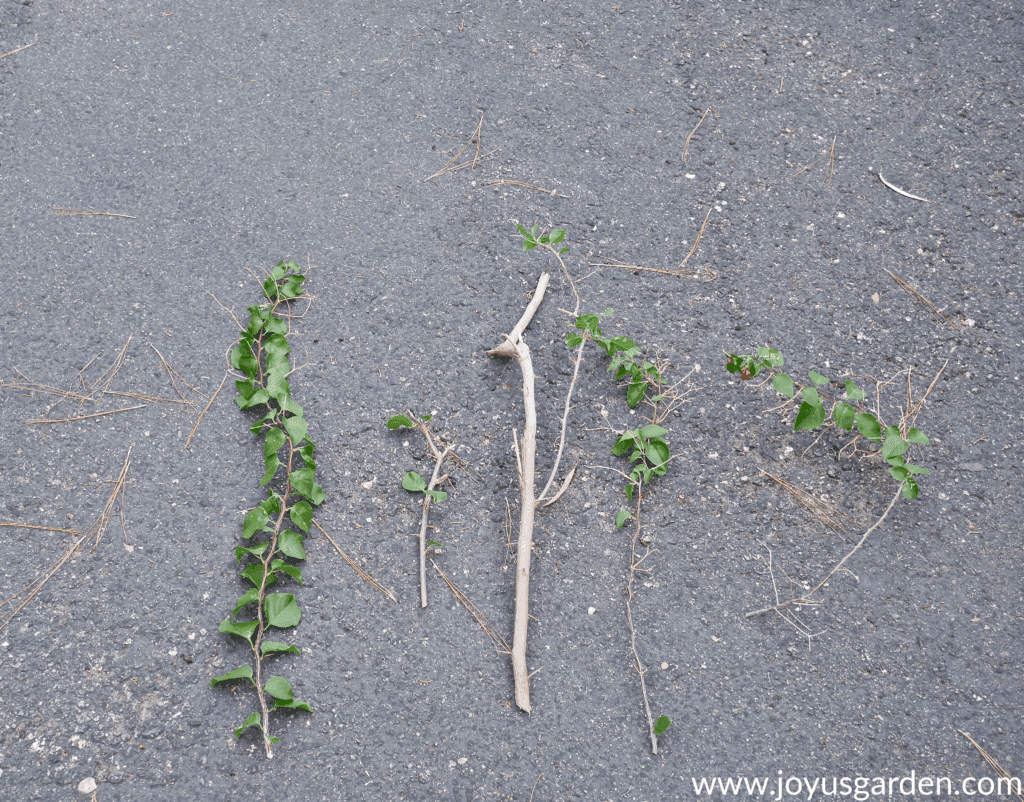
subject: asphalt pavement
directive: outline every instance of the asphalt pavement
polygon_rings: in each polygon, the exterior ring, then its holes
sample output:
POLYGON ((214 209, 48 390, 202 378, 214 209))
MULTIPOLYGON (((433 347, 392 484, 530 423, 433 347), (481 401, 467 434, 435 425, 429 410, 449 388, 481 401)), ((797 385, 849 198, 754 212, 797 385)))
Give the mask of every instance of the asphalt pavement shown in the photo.
POLYGON ((1022 155, 1024 16, 1017 2, 730 2, 124 3, 0 0, 0 309, 0 523, 0 588, 0 602, 48 573, 102 512, 128 462, 103 538, 86 542, 13 617, 17 599, 0 610, 0 799, 37 800, 693 800, 713 778, 767 782, 727 798, 820 798, 834 780, 845 799, 1000 796, 994 772, 965 733, 1013 775, 1024 779, 1022 517, 1022 155), (614 434, 637 424, 598 349, 586 351, 568 420, 564 462, 580 466, 565 496, 536 516, 528 648, 533 714, 515 708, 510 663, 431 569, 428 608, 419 606, 418 499, 399 484, 410 469, 429 476, 434 462, 418 433, 384 429, 394 413, 430 414, 465 462, 430 515, 438 565, 508 640, 512 631, 519 494, 513 436, 524 424, 519 367, 486 355, 516 323, 546 266, 552 285, 526 335, 537 374, 538 474, 550 471, 573 364, 563 339, 575 294, 551 254, 523 252, 516 225, 567 230, 565 260, 585 313, 602 313, 605 333, 633 338, 671 367, 683 403, 664 423, 674 459, 645 491, 642 535, 653 549, 636 578, 632 612, 652 715, 673 719, 653 755, 625 609, 630 549, 614 434), (312 302, 292 324, 293 396, 305 409, 327 499, 314 517, 345 552, 398 598, 395 602, 368 586, 322 536, 307 538, 296 654, 275 658, 313 712, 275 713, 276 756, 268 761, 255 729, 233 736, 256 702, 245 686, 210 688, 210 679, 246 662, 244 642, 217 630, 244 588, 235 560, 244 514, 261 500, 262 452, 227 383, 189 436, 226 372, 226 354, 267 270, 284 258, 302 265, 312 302), (839 394, 852 377, 891 423, 910 410, 931 444, 912 451, 923 475, 919 498, 900 501, 811 604, 749 618, 745 614, 803 594, 829 572, 884 512, 897 486, 881 459, 843 432, 797 432, 774 390, 725 371, 726 355, 772 344, 795 379, 819 371, 839 394), (97 403, 52 395, 46 387, 92 395, 97 403))

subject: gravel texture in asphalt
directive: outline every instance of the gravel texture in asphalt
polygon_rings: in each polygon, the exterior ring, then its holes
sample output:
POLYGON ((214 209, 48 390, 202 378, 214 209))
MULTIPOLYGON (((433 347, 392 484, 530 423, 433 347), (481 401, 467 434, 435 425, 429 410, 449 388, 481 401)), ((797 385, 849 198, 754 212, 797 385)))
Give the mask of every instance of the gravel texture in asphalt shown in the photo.
POLYGON ((0 523, 0 587, 0 602, 49 570, 101 513, 131 449, 124 494, 102 539, 61 566, 22 610, 0 606, 0 799, 195 800, 691 800, 702 778, 767 779, 766 798, 821 796, 800 779, 871 778, 866 794, 891 781, 945 777, 963 798, 962 779, 996 776, 964 733, 1024 779, 1022 508, 1022 155, 1024 16, 1017 2, 685 2, 167 3, 0 0, 0 310, 0 523), (551 254, 522 250, 515 226, 568 229, 566 263, 588 314, 613 309, 604 332, 634 338, 671 366, 686 401, 664 423, 674 459, 644 492, 641 533, 651 546, 631 606, 652 714, 673 719, 653 755, 625 611, 630 526, 613 526, 625 502, 614 433, 638 425, 597 347, 587 349, 573 398, 563 463, 580 465, 567 494, 536 516, 528 648, 533 714, 515 708, 511 667, 431 568, 428 608, 419 607, 417 532, 421 498, 400 488, 405 471, 430 475, 434 462, 418 433, 384 429, 394 413, 431 414, 465 461, 431 515, 438 565, 511 640, 515 589, 514 540, 519 501, 512 433, 524 425, 519 367, 486 354, 518 320, 544 267, 553 283, 526 335, 537 375, 538 476, 550 470, 573 363, 563 340, 575 296, 551 254), (37 386, 178 398, 160 356, 194 388, 212 396, 247 306, 260 302, 258 275, 292 257, 307 271, 312 304, 292 325, 292 395, 305 409, 327 499, 314 517, 398 602, 368 587, 321 536, 306 538, 305 586, 289 585, 304 613, 276 667, 314 711, 274 713, 275 758, 267 760, 255 729, 233 734, 257 704, 252 689, 209 681, 247 661, 244 640, 217 631, 244 589, 235 559, 244 513, 261 500, 262 452, 228 382, 184 448, 206 398, 178 383, 195 408, 108 393, 97 403, 61 400, 37 386), (843 431, 796 432, 778 394, 725 371, 726 356, 772 342, 794 378, 826 374, 836 397, 852 376, 893 423, 934 384, 915 421, 931 443, 912 452, 924 475, 917 500, 900 500, 845 567, 792 618, 745 613, 806 593, 837 564, 885 510, 897 486, 878 456, 855 450, 843 431), (846 517, 829 527, 768 474, 785 480, 846 517), (141 408, 61 423, 25 423, 135 407, 141 408), (457 171, 432 178, 468 142, 457 171))

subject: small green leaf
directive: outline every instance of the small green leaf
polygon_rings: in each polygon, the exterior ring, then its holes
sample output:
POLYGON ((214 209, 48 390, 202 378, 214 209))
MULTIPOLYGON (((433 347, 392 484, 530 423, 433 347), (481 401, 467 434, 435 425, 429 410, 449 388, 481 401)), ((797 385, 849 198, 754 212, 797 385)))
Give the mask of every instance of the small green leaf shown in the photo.
POLYGON ((787 374, 779 373, 774 376, 772 380, 772 384, 777 393, 793 398, 795 394, 795 389, 793 381, 787 374))
POLYGON ((520 234, 525 237, 530 237, 529 233, 521 224, 517 224, 517 228, 520 234))
POLYGON ((268 545, 269 545, 269 542, 265 542, 253 547, 235 547, 236 558, 237 562, 241 563, 243 557, 247 554, 260 558, 268 545))
POLYGON ((276 593, 267 595, 265 602, 265 607, 268 623, 273 626, 284 628, 296 626, 301 621, 301 611, 296 602, 293 594, 276 593))
POLYGON ((846 396, 848 400, 860 400, 866 398, 866 394, 854 381, 847 379, 845 384, 846 390, 846 396))
POLYGON ((297 581, 301 585, 303 584, 301 571, 298 567, 286 563, 280 559, 276 559, 272 561, 271 567, 273 571, 281 571, 297 581))
POLYGON ((288 557, 301 560, 306 559, 306 554, 303 547, 303 536, 289 529, 281 532, 278 541, 278 547, 279 551, 288 557))
POLYGON ((819 395, 815 389, 806 387, 802 389, 801 394, 804 402, 813 406, 821 406, 819 395))
POLYGON ((816 387, 828 384, 829 383, 829 379, 823 375, 815 371, 809 371, 809 376, 816 387))
POLYGON ((258 626, 258 621, 234 622, 226 619, 221 622, 218 630, 223 633, 232 634, 245 638, 251 643, 251 639, 258 626))
POLYGON ((878 443, 882 441, 881 432, 881 427, 877 419, 873 414, 867 413, 859 413, 855 415, 856 424, 860 434, 868 439, 878 443))
POLYGON ((252 537, 256 532, 261 530, 269 520, 269 516, 266 510, 264 510, 262 506, 258 506, 247 514, 243 524, 243 537, 247 539, 252 537))
MULTIPOLYGON (((249 580, 257 589, 263 583, 264 577, 264 566, 262 562, 257 562, 249 565, 241 572, 241 576, 249 580)), ((273 583, 277 579, 272 575, 266 576, 266 585, 273 583)))
MULTIPOLYGON (((272 479, 278 470, 282 465, 282 463, 276 454, 271 454, 265 458, 265 473, 260 482, 261 486, 266 486, 272 479)), ((275 429, 274 431, 279 431, 275 429)))
POLYGON ((240 738, 243 732, 250 726, 258 726, 262 731, 262 727, 260 724, 260 712, 253 712, 246 720, 241 727, 237 728, 235 731, 236 738, 240 738))
POLYGON ((908 471, 911 475, 930 475, 930 470, 922 468, 918 466, 909 463, 906 467, 908 471))
POLYGON ((424 490, 423 492, 431 497, 434 502, 437 503, 444 502, 447 498, 447 493, 443 491, 431 490, 424 490))
POLYGON ((220 682, 229 681, 239 679, 248 679, 252 680, 253 674, 253 667, 246 665, 218 677, 211 678, 211 688, 216 686, 220 682))
POLYGON ((633 517, 627 510, 622 510, 617 513, 616 518, 616 529, 620 529, 624 524, 625 522, 633 517))
POLYGON ((293 698, 293 693, 291 685, 285 678, 279 676, 275 676, 268 679, 264 687, 264 691, 276 699, 288 701, 293 698))
POLYGON ((273 653, 279 653, 288 652, 297 654, 301 654, 298 648, 293 645, 289 645, 281 642, 273 641, 261 641, 261 654, 266 655, 273 653))
POLYGON ((583 336, 577 333, 569 333, 566 338, 566 343, 567 347, 572 348, 578 346, 583 340, 583 336))
POLYGON ((307 432, 307 422, 302 416, 294 416, 285 418, 284 425, 293 445, 296 446, 305 439, 307 432))
POLYGON ((672 723, 671 719, 668 716, 662 715, 656 721, 654 725, 654 732, 657 737, 669 729, 672 723))
POLYGON ((611 453, 615 456, 622 456, 628 450, 634 446, 635 440, 638 436, 637 431, 625 431, 618 439, 612 448, 611 453))
POLYGON ((909 443, 902 438, 896 426, 887 427, 885 440, 882 451, 883 458, 887 458, 905 453, 909 448, 909 443))
POLYGON ((670 460, 670 451, 666 441, 659 439, 651 441, 646 450, 646 458, 654 467, 663 466, 670 460))
POLYGON ((851 431, 854 423, 855 414, 855 410, 852 406, 842 403, 837 403, 833 409, 833 418, 837 425, 847 431, 851 431))
POLYGON ((284 261, 282 259, 272 270, 271 276, 274 281, 279 281, 284 278, 287 272, 287 268, 284 261))
POLYGON ((436 541, 431 540, 427 543, 428 547, 443 548, 442 544, 436 541))
POLYGON ((550 242, 553 244, 557 244, 563 241, 565 237, 566 233, 566 229, 556 229, 551 232, 550 237, 550 242))
POLYGON ((282 708, 295 709, 299 709, 312 712, 311 708, 307 702, 292 699, 290 700, 276 700, 275 702, 274 709, 282 708))
POLYGON ((410 471, 403 476, 402 483, 403 488, 410 492, 421 492, 425 490, 427 486, 427 482, 421 475, 414 471, 410 471))
POLYGON ((919 487, 916 481, 912 477, 908 477, 904 483, 902 493, 908 500, 912 500, 918 496, 919 492, 919 487))
POLYGON ((634 381, 629 387, 627 391, 627 404, 632 409, 636 407, 641 401, 645 394, 647 386, 646 381, 634 381))
POLYGON ((326 495, 321 486, 316 483, 314 479, 314 471, 309 468, 302 468, 291 473, 290 478, 292 486, 295 490, 308 500, 314 505, 319 505, 326 499, 326 495))
POLYGON ((278 290, 278 286, 272 277, 268 277, 263 284, 263 290, 265 295, 269 300, 273 301, 277 300, 278 290))
POLYGON ((298 450, 307 468, 315 471, 317 466, 313 457, 314 449, 314 445, 307 441, 307 443, 298 450))
POLYGON ((285 445, 287 439, 284 432, 275 427, 268 430, 264 439, 264 451, 265 457, 276 455, 280 448, 285 445))
POLYGON ((283 335, 287 335, 288 329, 287 324, 279 318, 272 316, 266 321, 264 328, 268 333, 274 333, 283 335))
POLYGON ((910 429, 907 436, 908 441, 914 443, 922 445, 928 445, 931 443, 925 434, 915 427, 910 429))
POLYGON ((640 436, 646 438, 661 438, 668 433, 666 429, 654 424, 648 424, 641 428, 639 432, 640 436))
MULTIPOLYGON (((822 425, 825 419, 825 412, 824 407, 819 404, 813 404, 805 401, 800 405, 794 425, 794 431, 812 430, 822 425)), ((806 394, 809 388, 805 388, 804 393, 806 394)))
POLYGON ((305 532, 308 532, 312 521, 312 507, 307 501, 299 501, 291 507, 289 513, 292 523, 297 526, 305 532))
POLYGON ((258 600, 259 596, 258 588, 251 588, 238 599, 235 606, 232 611, 232 616, 236 615, 239 609, 258 600))
POLYGON ((281 297, 288 299, 297 297, 303 294, 301 287, 305 279, 304 275, 291 275, 282 283, 280 291, 281 297))
POLYGON ((908 478, 910 472, 904 467, 890 467, 889 472, 891 476, 898 481, 902 481, 908 478))
POLYGON ((735 354, 729 354, 727 359, 726 368, 730 373, 737 373, 741 371, 743 366, 743 359, 735 354))
POLYGON ((568 247, 564 247, 558 252, 561 254, 568 253, 569 249, 568 247))
POLYGON ((389 430, 396 430, 402 427, 414 427, 415 425, 411 419, 405 415, 401 414, 390 417, 386 424, 386 428, 389 430))

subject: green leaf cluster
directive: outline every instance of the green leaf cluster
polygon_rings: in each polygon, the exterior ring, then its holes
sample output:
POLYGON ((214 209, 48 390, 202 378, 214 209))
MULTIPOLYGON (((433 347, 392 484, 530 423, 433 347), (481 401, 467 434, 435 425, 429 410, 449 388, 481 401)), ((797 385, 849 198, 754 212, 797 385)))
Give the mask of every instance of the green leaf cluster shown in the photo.
MULTIPOLYGON (((615 372, 615 381, 628 381, 627 390, 627 404, 634 410, 645 397, 648 389, 660 385, 661 375, 655 364, 642 358, 640 346, 628 337, 606 337, 600 329, 600 319, 614 313, 614 309, 608 309, 599 315, 587 314, 578 316, 570 324, 575 330, 566 336, 566 345, 571 348, 580 345, 584 338, 588 337, 601 347, 611 358, 608 371, 615 372)), ((649 400, 656 403, 663 398, 659 395, 654 395, 649 400)))
MULTIPOLYGON (((282 677, 270 677, 260 689, 257 678, 262 676, 262 661, 270 656, 286 653, 300 654, 296 646, 264 638, 268 627, 291 629, 301 621, 301 612, 293 593, 267 592, 269 587, 289 578, 302 586, 302 571, 294 562, 306 559, 302 535, 311 529, 313 507, 320 505, 327 496, 316 480, 315 444, 307 437, 308 427, 303 408, 292 399, 288 376, 291 372, 288 322, 277 314, 279 307, 303 295, 303 276, 294 260, 279 262, 262 286, 267 303, 249 307, 249 320, 230 356, 232 366, 244 373, 245 379, 236 381, 236 403, 241 410, 254 409, 259 417, 249 428, 255 436, 263 435, 264 471, 260 484, 267 489, 268 496, 247 514, 243 522, 242 535, 249 542, 259 533, 267 537, 261 544, 235 547, 236 562, 243 566, 239 576, 250 586, 238 599, 229 617, 221 622, 219 631, 242 638, 250 645, 257 671, 250 664, 211 680, 211 687, 228 680, 248 679, 257 692, 274 699, 274 708, 311 710, 307 703, 293 699, 290 683, 282 677), (239 612, 254 608, 256 617, 238 621, 239 612), (287 521, 300 531, 284 528, 287 521)), ((269 744, 279 740, 269 735, 258 711, 234 732, 238 736, 251 725, 260 729, 269 744)))
POLYGON ((763 371, 772 373, 772 385, 775 391, 799 403, 794 424, 794 431, 814 430, 825 424, 830 414, 834 424, 849 433, 856 429, 858 434, 882 447, 882 456, 890 466, 889 471, 893 478, 902 483, 903 495, 910 500, 919 495, 919 486, 914 476, 930 474, 928 470, 906 462, 905 455, 911 444, 929 445, 929 438, 917 428, 911 428, 904 439, 898 426, 884 426, 875 415, 865 409, 866 392, 851 379, 846 379, 843 400, 830 398, 819 388, 831 386, 831 381, 827 377, 813 370, 808 372, 809 384, 799 384, 779 369, 784 365, 783 355, 777 350, 763 345, 752 355, 728 354, 726 369, 745 381, 755 377, 763 371), (826 411, 824 399, 833 403, 830 412, 826 411))
MULTIPOLYGON (((538 226, 534 226, 532 231, 528 230, 521 225, 517 225, 518 230, 523 239, 523 250, 528 251, 533 249, 540 245, 545 245, 554 250, 554 246, 560 243, 564 240, 566 233, 566 229, 556 229, 547 234, 541 232, 538 237, 538 226)), ((568 247, 557 249, 557 253, 568 253, 568 247)))
MULTIPOLYGON (((608 371, 615 373, 615 381, 626 382, 626 400, 629 407, 634 410, 646 397, 649 389, 659 387, 662 375, 654 363, 642 358, 640 346, 628 337, 606 337, 600 327, 601 318, 614 314, 613 308, 602 313, 578 315, 569 325, 574 329, 566 336, 566 345, 571 348, 579 346, 586 338, 591 339, 611 357, 608 371)), ((625 490, 626 499, 633 501, 635 489, 650 481, 652 477, 664 475, 672 455, 664 437, 668 431, 662 427, 652 423, 638 429, 625 431, 617 440, 612 449, 613 456, 628 456, 631 467, 625 490)), ((616 529, 620 528, 634 516, 623 509, 616 515, 616 529)), ((655 394, 647 398, 653 405, 662 400, 663 395, 655 394)))

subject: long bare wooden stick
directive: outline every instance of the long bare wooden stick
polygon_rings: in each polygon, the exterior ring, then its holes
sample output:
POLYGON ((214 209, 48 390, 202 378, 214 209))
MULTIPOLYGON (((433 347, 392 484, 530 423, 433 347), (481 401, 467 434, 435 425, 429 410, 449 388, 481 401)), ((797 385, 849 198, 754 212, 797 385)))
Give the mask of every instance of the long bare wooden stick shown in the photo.
POLYGON ((493 355, 517 357, 522 372, 525 421, 521 446, 516 452, 520 464, 521 518, 517 552, 516 605, 512 654, 516 704, 524 711, 531 712, 526 654, 529 613, 529 578, 533 530, 536 504, 535 483, 536 435, 537 423, 535 397, 535 378, 530 351, 521 336, 541 302, 549 281, 549 274, 546 270, 540 278, 532 300, 521 318, 503 344, 488 352, 493 355))

